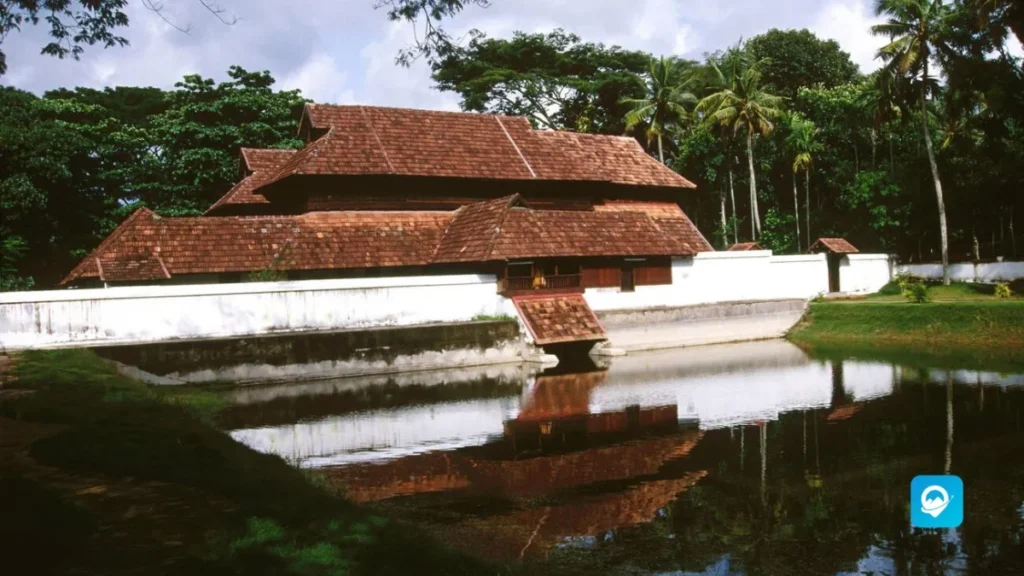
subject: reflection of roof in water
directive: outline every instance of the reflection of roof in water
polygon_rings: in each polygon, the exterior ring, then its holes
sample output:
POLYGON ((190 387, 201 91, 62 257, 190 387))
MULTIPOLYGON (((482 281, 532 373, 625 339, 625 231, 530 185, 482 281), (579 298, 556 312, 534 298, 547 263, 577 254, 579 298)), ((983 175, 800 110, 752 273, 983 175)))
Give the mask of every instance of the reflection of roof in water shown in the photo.
POLYGON ((708 471, 696 471, 678 478, 644 482, 620 492, 606 493, 590 497, 584 496, 566 503, 549 506, 539 506, 501 515, 469 518, 461 522, 433 526, 431 531, 454 545, 497 560, 511 561, 529 557, 543 557, 561 542, 571 537, 599 535, 611 530, 650 522, 682 492, 686 491, 706 475, 708 471))
POLYGON ((605 382, 607 375, 607 371, 594 371, 585 373, 536 376, 536 382, 530 389, 526 398, 523 402, 517 420, 539 420, 589 414, 590 398, 591 390, 605 382))
POLYGON ((348 498, 357 502, 368 502, 399 496, 466 488, 477 492, 510 495, 550 494, 560 490, 613 480, 623 480, 656 473, 665 462, 685 456, 696 446, 702 435, 697 429, 680 433, 631 441, 616 445, 591 448, 575 452, 516 460, 496 460, 484 458, 475 451, 459 451, 418 455, 382 463, 343 467, 331 471, 331 476, 342 484, 348 498))
POLYGON ((843 406, 835 408, 828 414, 827 419, 830 422, 834 422, 849 419, 861 410, 863 406, 862 404, 850 404, 852 405, 843 406))

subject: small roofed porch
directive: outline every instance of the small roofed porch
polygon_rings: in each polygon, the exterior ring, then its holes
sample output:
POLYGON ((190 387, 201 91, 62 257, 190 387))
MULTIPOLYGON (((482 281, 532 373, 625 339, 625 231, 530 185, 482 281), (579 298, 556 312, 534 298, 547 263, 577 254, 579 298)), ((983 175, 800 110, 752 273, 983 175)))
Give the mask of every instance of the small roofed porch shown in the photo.
POLYGON ((510 297, 520 318, 530 333, 534 344, 561 358, 586 353, 597 343, 607 340, 607 335, 594 312, 587 303, 581 292, 567 291, 552 291, 529 294, 521 294, 510 297))
POLYGON ((843 292, 843 287, 841 281, 841 268, 848 264, 847 255, 860 253, 858 249, 845 239, 841 238, 820 238, 810 246, 808 253, 821 254, 826 254, 828 266, 829 284, 829 294, 838 294, 843 292))

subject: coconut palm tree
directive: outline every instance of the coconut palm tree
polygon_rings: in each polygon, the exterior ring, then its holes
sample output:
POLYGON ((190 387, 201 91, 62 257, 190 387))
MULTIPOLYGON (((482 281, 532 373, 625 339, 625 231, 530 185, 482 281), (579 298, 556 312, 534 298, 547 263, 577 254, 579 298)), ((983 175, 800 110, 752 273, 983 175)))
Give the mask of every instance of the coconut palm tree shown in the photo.
POLYGON ((782 115, 782 98, 765 92, 760 86, 762 61, 752 61, 748 55, 737 56, 733 50, 734 57, 727 57, 724 68, 714 61, 709 62, 712 73, 714 92, 700 101, 694 113, 703 121, 730 129, 735 133, 743 132, 746 137, 747 156, 750 175, 750 189, 752 212, 752 236, 755 241, 761 229, 757 200, 756 178, 754 164, 753 140, 756 135, 766 136, 774 130, 773 122, 782 115))
POLYGON ((642 99, 625 99, 620 102, 627 105, 632 109, 624 116, 627 132, 641 125, 645 125, 649 145, 656 137, 660 162, 664 163, 663 136, 668 132, 683 127, 690 117, 689 106, 696 104, 697 98, 691 91, 698 81, 697 77, 686 72, 675 59, 661 57, 650 61, 648 73, 642 81, 646 94, 642 99))
POLYGON ((941 181, 930 132, 928 118, 928 94, 936 90, 935 79, 929 75, 929 64, 944 48, 943 35, 953 14, 951 8, 942 0, 877 0, 875 10, 877 15, 887 17, 886 23, 872 26, 871 30, 874 35, 887 37, 890 43, 879 49, 877 57, 884 62, 886 71, 904 83, 916 88, 920 107, 923 137, 933 179, 938 208, 942 259, 945 285, 950 283, 948 260, 948 234, 941 181))
POLYGON ((803 169, 805 176, 805 220, 806 236, 808 247, 811 243, 810 218, 810 180, 809 175, 815 154, 823 149, 822 145, 817 141, 818 129, 811 121, 794 114, 790 120, 790 130, 786 140, 787 146, 794 156, 793 168, 794 180, 794 206, 797 213, 797 236, 798 250, 800 241, 796 175, 803 169))

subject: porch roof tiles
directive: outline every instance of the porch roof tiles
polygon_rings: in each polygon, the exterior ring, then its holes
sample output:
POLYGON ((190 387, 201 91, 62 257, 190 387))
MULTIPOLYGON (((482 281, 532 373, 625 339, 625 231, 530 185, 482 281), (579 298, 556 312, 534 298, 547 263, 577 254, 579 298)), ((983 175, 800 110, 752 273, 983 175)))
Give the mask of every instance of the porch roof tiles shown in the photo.
POLYGON ((580 293, 553 294, 514 296, 512 300, 532 335, 536 344, 543 345, 571 342, 582 342, 604 340, 608 337, 597 318, 580 293))
POLYGON ((822 252, 826 251, 835 254, 848 254, 857 253, 860 251, 846 240, 842 238, 820 238, 807 250, 810 252, 822 252))

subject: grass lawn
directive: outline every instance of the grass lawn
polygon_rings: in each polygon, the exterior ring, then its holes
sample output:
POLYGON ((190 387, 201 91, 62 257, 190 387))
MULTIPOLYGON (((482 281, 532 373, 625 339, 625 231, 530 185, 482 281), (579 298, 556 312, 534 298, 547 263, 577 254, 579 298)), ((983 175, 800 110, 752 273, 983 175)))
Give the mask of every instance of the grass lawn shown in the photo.
MULTIPOLYGON (((963 283, 954 283, 949 286, 932 284, 928 288, 928 295, 932 302, 936 303, 949 302, 1007 302, 994 296, 995 284, 963 283)), ((867 296, 868 300, 874 302, 907 303, 907 299, 900 295, 899 288, 894 282, 883 287, 879 292, 867 296)), ((1010 285, 1013 293, 1009 301, 1024 301, 1024 283, 1016 282, 1010 285)))
POLYGON ((334 574, 494 573, 494 569, 450 551, 414 528, 371 513, 328 492, 318 477, 294 468, 278 457, 260 454, 238 443, 209 423, 221 406, 215 394, 154 388, 118 375, 112 367, 87 350, 20 353, 15 366, 16 381, 6 384, 0 408, 0 482, 6 504, 0 527, 3 566, 14 574, 31 573, 334 574))
POLYGON ((955 284, 950 286, 930 286, 927 293, 932 302, 920 304, 909 303, 898 294, 898 288, 891 285, 863 300, 853 300, 811 303, 808 314, 789 334, 789 338, 800 345, 820 351, 832 350, 847 353, 855 349, 871 354, 894 354, 904 358, 916 356, 951 359, 976 365, 1018 370, 1024 366, 1024 299, 1017 295, 1009 299, 995 298, 993 285, 955 284))

